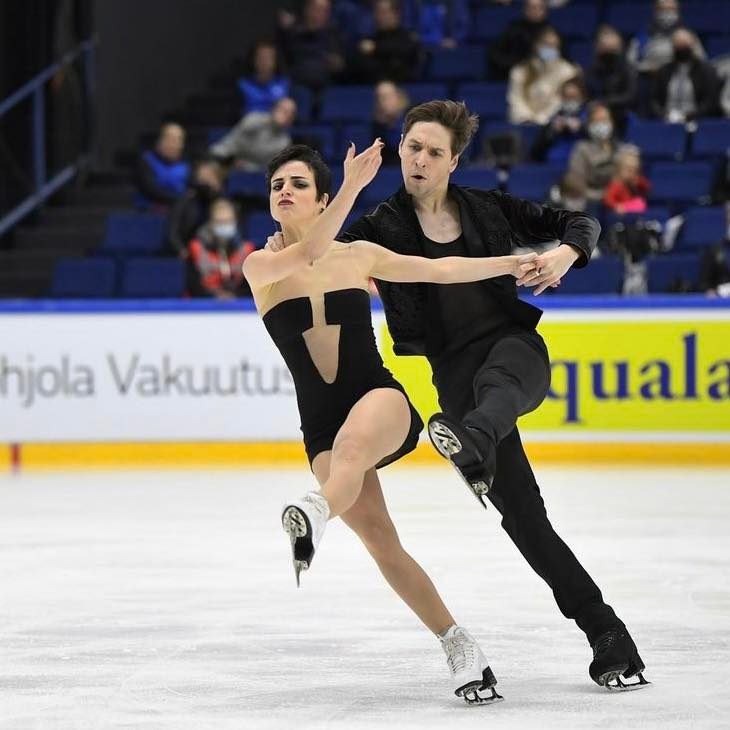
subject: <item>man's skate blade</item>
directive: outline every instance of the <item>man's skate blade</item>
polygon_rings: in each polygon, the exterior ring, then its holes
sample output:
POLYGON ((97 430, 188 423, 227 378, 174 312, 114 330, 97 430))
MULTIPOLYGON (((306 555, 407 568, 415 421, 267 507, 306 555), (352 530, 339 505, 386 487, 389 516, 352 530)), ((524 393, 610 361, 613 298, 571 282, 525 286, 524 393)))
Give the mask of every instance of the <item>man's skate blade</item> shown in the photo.
POLYGON ((464 699, 467 705, 488 705, 498 703, 505 699, 497 693, 495 687, 485 688, 481 682, 470 683, 456 690, 455 694, 464 699))
POLYGON ((628 683, 624 682, 621 677, 619 672, 609 672, 599 677, 600 684, 611 692, 619 692, 632 691, 644 688, 652 684, 644 678, 640 671, 637 675, 637 681, 628 683))

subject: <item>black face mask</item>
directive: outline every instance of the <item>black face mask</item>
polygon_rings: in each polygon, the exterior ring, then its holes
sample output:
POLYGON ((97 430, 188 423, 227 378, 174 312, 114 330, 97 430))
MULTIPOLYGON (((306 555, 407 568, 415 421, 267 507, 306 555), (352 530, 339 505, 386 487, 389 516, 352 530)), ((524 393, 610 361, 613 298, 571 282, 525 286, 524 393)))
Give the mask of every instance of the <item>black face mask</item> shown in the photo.
POLYGON ((600 64, 606 67, 614 67, 618 64, 621 57, 620 53, 616 51, 607 51, 600 53, 597 57, 600 64))
POLYGON ((684 63, 690 61, 693 57, 693 50, 689 47, 680 47, 674 49, 674 59, 680 63, 684 63))
POLYGON ((199 197, 206 200, 210 200, 214 198, 216 194, 216 192, 209 184, 205 183, 195 183, 193 187, 199 197))

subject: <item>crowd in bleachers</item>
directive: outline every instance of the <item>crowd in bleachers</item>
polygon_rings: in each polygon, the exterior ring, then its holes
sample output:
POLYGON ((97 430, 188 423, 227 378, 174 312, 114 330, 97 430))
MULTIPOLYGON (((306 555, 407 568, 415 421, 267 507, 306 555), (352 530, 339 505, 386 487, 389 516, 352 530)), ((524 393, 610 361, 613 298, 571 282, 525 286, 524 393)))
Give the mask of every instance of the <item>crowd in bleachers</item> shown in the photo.
POLYGON ((725 0, 603 0, 305 0, 295 12, 280 12, 275 35, 255 43, 235 90, 240 99, 240 121, 229 128, 209 128, 206 149, 193 150, 198 159, 192 166, 185 151, 185 130, 173 122, 162 126, 156 145, 141 152, 136 171, 138 213, 111 217, 102 249, 131 256, 122 266, 144 268, 143 252, 159 254, 147 263, 175 268, 180 286, 154 294, 230 297, 248 293, 239 273, 241 260, 274 229, 265 205, 263 169, 270 158, 294 141, 312 144, 333 166, 335 187, 345 146, 352 140, 361 149, 378 135, 385 142, 383 169, 358 201, 356 217, 394 192, 401 184, 397 150, 402 119, 408 107, 433 98, 463 99, 480 117, 480 130, 453 177, 455 183, 485 188, 501 187, 516 196, 593 213, 605 226, 597 259, 584 271, 566 278, 557 293, 626 293, 685 291, 730 295, 730 4, 725 0), (175 263, 157 259, 168 252, 175 263))

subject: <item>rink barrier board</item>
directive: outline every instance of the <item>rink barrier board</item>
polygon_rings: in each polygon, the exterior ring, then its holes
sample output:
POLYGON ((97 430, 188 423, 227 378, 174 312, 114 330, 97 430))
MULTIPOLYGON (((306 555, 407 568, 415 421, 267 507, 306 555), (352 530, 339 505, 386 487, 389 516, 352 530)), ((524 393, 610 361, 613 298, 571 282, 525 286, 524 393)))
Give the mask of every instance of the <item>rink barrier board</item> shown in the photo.
MULTIPOLYGON (((248 468, 265 467, 308 468, 302 444, 298 442, 247 443, 79 443, 19 444, 0 448, 0 471, 36 471, 66 469, 138 469, 143 468, 166 469, 248 468)), ((612 465, 713 466, 730 465, 730 443, 706 443, 590 442, 531 442, 525 444, 526 455, 536 464, 585 465, 608 466, 612 465)), ((414 451, 398 463, 403 466, 446 466, 445 462, 428 443, 420 443, 414 451)))

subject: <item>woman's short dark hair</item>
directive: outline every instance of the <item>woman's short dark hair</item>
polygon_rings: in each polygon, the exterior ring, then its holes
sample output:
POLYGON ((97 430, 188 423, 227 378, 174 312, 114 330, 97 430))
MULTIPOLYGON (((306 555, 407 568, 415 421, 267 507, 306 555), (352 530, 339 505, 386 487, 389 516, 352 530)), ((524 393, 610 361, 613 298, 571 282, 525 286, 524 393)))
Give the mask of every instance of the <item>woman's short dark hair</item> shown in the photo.
POLYGON ((317 200, 321 199, 324 194, 330 195, 331 181, 331 172, 319 153, 308 145, 297 144, 288 147, 274 157, 267 166, 266 179, 267 189, 270 190, 272 177, 277 170, 288 162, 300 161, 307 165, 313 174, 317 193, 317 200))

